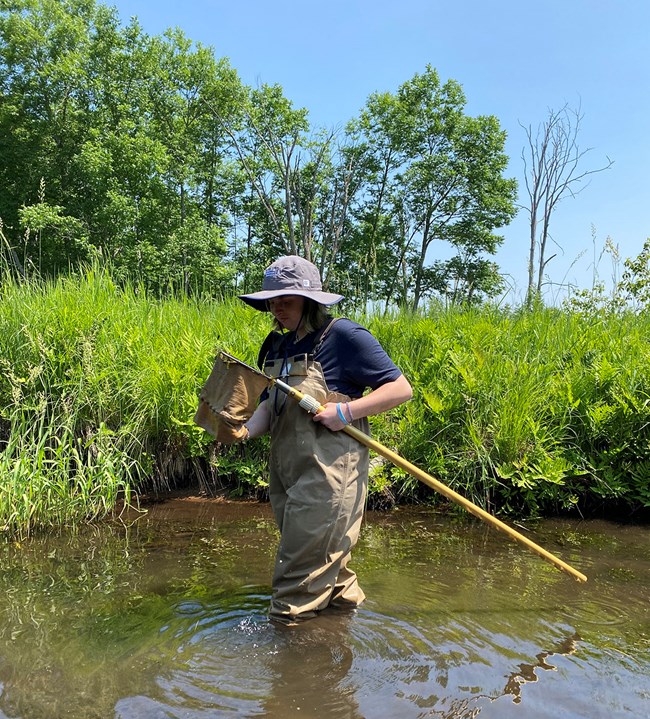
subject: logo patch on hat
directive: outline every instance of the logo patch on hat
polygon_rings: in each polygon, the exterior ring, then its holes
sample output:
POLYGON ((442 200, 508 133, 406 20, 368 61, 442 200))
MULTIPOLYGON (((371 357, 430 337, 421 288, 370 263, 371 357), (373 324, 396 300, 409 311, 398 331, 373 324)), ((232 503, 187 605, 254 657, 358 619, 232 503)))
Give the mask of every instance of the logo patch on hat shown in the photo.
POLYGON ((307 288, 311 286, 311 283, 309 279, 303 279, 302 283, 303 285, 303 287, 307 288))
POLYGON ((280 274, 280 269, 277 267, 270 267, 265 270, 264 277, 267 278, 277 278, 280 274))

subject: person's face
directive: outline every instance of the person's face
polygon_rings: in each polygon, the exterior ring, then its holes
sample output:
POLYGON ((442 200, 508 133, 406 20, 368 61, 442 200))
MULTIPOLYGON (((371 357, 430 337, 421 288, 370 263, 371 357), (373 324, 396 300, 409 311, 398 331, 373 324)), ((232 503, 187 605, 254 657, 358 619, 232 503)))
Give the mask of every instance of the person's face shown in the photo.
POLYGON ((268 306, 271 313, 284 328, 290 331, 294 331, 297 329, 302 317, 305 299, 303 297, 295 295, 287 295, 268 300, 268 306))

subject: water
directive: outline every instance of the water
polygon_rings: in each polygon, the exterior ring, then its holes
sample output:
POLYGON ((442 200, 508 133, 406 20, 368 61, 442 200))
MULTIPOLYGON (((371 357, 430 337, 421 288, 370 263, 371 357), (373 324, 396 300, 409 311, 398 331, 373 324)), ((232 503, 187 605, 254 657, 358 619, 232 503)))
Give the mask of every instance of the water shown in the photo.
POLYGON ((0 719, 217 719, 223 717, 385 718, 488 719, 612 719, 650 716, 650 528, 595 521, 546 521, 534 527, 530 538, 589 576, 589 583, 582 585, 475 519, 445 518, 427 509, 403 509, 387 514, 368 514, 353 564, 369 599, 355 614, 330 613, 295 629, 277 628, 266 620, 276 534, 268 505, 175 500, 155 505, 140 519, 85 529, 73 535, 43 537, 0 547, 0 719))

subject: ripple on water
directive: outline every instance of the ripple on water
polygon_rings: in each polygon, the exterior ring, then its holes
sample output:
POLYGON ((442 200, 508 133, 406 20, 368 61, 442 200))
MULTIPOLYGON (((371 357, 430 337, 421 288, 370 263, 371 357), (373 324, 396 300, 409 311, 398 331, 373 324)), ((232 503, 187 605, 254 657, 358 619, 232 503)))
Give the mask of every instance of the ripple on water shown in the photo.
POLYGON ((244 715, 254 712, 268 692, 271 658, 277 654, 279 638, 272 630, 266 618, 268 597, 257 594, 238 595, 232 601, 202 604, 196 601, 179 603, 176 608, 174 621, 168 622, 161 630, 155 650, 157 670, 153 680, 157 688, 146 696, 136 695, 122 698, 116 705, 116 719, 137 719, 141 717, 189 717, 193 718, 244 715))
MULTIPOLYGON (((578 586, 544 564, 497 540, 492 554, 483 535, 479 546, 463 533, 420 533, 414 542, 407 523, 403 531, 408 561, 400 550, 400 528, 386 527, 359 563, 369 600, 353 615, 326 614, 292 631, 274 626, 267 619, 269 596, 264 582, 273 563, 251 576, 250 565, 262 553, 256 545, 248 556, 238 551, 231 564, 225 550, 217 559, 198 554, 199 579, 179 574, 179 566, 195 566, 175 549, 168 552, 175 561, 152 562, 148 549, 137 563, 127 564, 120 544, 114 553, 96 551, 102 562, 90 564, 85 549, 77 551, 67 573, 57 564, 62 581, 41 591, 40 577, 57 576, 49 561, 37 571, 23 571, 24 553, 15 556, 17 581, 6 582, 16 618, 35 617, 40 624, 6 624, 4 656, 0 656, 0 716, 30 718, 110 716, 116 719, 216 719, 233 716, 322 719, 424 719, 551 719, 628 719, 647 716, 650 674, 646 559, 632 562, 622 534, 616 556, 606 556, 600 545, 585 558, 589 583, 578 586), (94 604, 85 588, 97 583, 104 576, 106 592, 93 591, 94 604), (373 564, 379 546, 395 548, 373 564), (15 628, 22 632, 16 642, 7 631, 15 628)), ((49 557, 48 553, 35 548, 33 557, 49 557)))
POLYGON ((472 612, 451 613, 428 623, 422 616, 396 619, 362 609, 352 628, 355 659, 349 681, 358 687, 357 694, 366 716, 414 718, 428 716, 464 719, 476 716, 497 718, 521 716, 550 719, 547 693, 560 697, 569 685, 574 689, 566 704, 576 708, 565 715, 594 719, 588 712, 593 692, 612 676, 621 683, 621 695, 609 691, 601 698, 602 712, 598 717, 612 717, 611 711, 621 702, 633 707, 640 706, 639 681, 650 667, 631 658, 627 663, 615 660, 615 647, 606 649, 580 637, 573 622, 561 622, 557 616, 530 621, 526 627, 519 622, 486 623, 486 615, 472 612), (524 714, 507 713, 519 703, 524 714), (620 674, 611 671, 615 666, 620 674), (609 668, 603 676, 603 667, 609 668))
POLYGON ((590 591, 581 592, 577 596, 567 599, 564 609, 564 614, 578 624, 601 626, 615 626, 628 623, 631 617, 641 617, 648 612, 648 600, 635 593, 610 592, 608 586, 604 584, 593 585, 590 591))
POLYGON ((145 696, 140 695, 122 698, 116 706, 116 719, 138 719, 142 717, 177 717, 190 718, 255 715, 289 717, 293 708, 302 717, 337 716, 350 716, 346 693, 339 694, 337 688, 348 673, 352 663, 352 652, 348 644, 348 615, 323 617, 294 629, 279 627, 269 622, 266 615, 269 597, 257 595, 240 596, 237 606, 224 607, 218 604, 183 603, 178 605, 175 622, 169 623, 162 632, 156 653, 169 657, 155 679, 157 690, 145 696))

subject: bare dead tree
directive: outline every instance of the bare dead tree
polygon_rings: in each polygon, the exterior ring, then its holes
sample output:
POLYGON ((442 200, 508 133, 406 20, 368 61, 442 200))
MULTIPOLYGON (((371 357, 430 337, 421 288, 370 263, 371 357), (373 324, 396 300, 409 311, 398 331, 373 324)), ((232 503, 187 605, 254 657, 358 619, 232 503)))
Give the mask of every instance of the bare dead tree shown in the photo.
POLYGON ((529 307, 535 296, 541 295, 545 268, 556 255, 547 256, 547 250, 551 220, 558 203, 567 196, 574 197, 588 187, 587 177, 611 168, 613 162, 608 156, 606 164, 596 169, 582 170, 581 163, 592 148, 581 149, 578 144, 578 136, 583 115, 579 107, 573 110, 566 103, 559 111, 549 110, 547 119, 540 124, 535 135, 531 126, 526 127, 520 124, 526 132, 527 144, 521 155, 524 165, 525 184, 529 199, 526 209, 529 214, 529 247, 527 303, 529 307))

